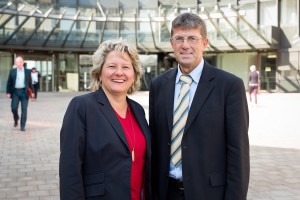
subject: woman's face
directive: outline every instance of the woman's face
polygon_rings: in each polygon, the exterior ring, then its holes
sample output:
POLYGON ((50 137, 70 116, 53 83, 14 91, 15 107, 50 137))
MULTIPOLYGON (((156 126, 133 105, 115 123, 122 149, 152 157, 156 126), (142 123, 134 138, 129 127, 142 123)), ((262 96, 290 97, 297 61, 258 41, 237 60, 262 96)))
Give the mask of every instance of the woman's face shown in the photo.
POLYGON ((134 70, 130 57, 127 52, 111 51, 107 56, 105 61, 101 72, 100 79, 102 82, 102 86, 103 90, 107 93, 107 92, 113 95, 127 95, 127 92, 134 82, 135 76, 134 70))

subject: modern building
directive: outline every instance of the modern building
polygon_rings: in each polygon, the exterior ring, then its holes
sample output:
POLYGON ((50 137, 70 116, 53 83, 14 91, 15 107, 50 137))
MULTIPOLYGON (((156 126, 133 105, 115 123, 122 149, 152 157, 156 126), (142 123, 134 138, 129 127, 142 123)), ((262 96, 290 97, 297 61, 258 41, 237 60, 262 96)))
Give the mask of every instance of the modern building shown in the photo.
POLYGON ((142 89, 147 91, 151 78, 176 65, 169 42, 171 21, 177 15, 184 12, 191 12, 199 15, 207 22, 209 44, 203 57, 210 63, 239 76, 244 80, 246 89, 248 80, 249 66, 255 64, 261 76, 260 89, 271 92, 300 92, 300 35, 299 24, 300 0, 159 0, 0 0, 0 91, 5 91, 7 77, 16 56, 23 56, 28 68, 36 67, 41 74, 41 91, 86 91, 89 83, 88 69, 92 65, 91 56, 101 42, 108 39, 121 37, 126 38, 135 44, 140 53, 144 74, 142 80, 142 89))

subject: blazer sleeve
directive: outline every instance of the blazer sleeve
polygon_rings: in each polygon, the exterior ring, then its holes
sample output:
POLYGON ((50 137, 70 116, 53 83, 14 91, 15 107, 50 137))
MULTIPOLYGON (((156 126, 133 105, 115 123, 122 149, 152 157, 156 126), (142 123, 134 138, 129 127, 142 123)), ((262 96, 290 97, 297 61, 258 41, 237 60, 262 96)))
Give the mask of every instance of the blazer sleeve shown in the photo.
POLYGON ((249 181, 250 166, 249 155, 249 141, 248 136, 249 116, 245 90, 243 82, 241 79, 236 79, 231 85, 229 90, 227 94, 225 111, 226 113, 226 125, 227 155, 226 190, 225 197, 226 200, 246 200, 247 193, 249 181))
POLYGON ((31 71, 26 69, 26 89, 29 88, 32 90, 33 93, 35 90, 32 83, 31 72, 31 71))
POLYGON ((85 145, 86 122, 85 117, 85 111, 84 107, 77 96, 71 100, 64 117, 62 127, 60 133, 60 156, 59 165, 60 187, 60 200, 79 199, 85 199, 84 195, 84 191, 82 173, 82 168, 84 155, 85 145))
POLYGON ((7 80, 6 91, 7 94, 11 94, 12 96, 13 90, 13 89, 15 81, 13 79, 13 69, 11 69, 7 80))

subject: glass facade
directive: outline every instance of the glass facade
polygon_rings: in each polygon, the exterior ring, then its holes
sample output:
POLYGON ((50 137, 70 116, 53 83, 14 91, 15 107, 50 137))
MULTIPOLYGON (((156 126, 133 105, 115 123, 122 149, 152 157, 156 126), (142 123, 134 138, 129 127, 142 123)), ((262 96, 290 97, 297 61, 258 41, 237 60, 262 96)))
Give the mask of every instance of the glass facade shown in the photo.
POLYGON ((299 6, 299 2, 294 0, 284 0, 286 1, 281 1, 281 6, 280 4, 281 10, 280 20, 281 19, 280 25, 283 26, 297 26, 297 22, 298 24, 299 22, 297 18, 298 17, 299 19, 299 13, 297 13, 297 7, 299 6))
MULTIPOLYGON (((254 8, 256 8, 255 3, 248 3, 239 8, 235 1, 223 1, 198 4, 195 7, 195 1, 187 0, 183 0, 176 3, 172 1, 153 1, 154 5, 147 2, 141 3, 138 1, 129 1, 125 0, 107 3, 107 1, 87 1, 88 3, 69 1, 71 0, 61 0, 57 2, 53 0, 54 6, 49 5, 50 1, 46 1, 42 5, 38 0, 27 2, 15 0, 12 4, 2 3, 1 32, 1 44, 8 45, 20 45, 25 48, 26 45, 30 44, 34 47, 43 47, 53 49, 68 48, 72 48, 72 51, 92 51, 97 47, 97 43, 112 38, 124 37, 133 42, 140 48, 141 52, 167 52, 172 51, 168 42, 170 30, 170 22, 178 13, 189 12, 196 13, 208 21, 208 34, 214 47, 218 47, 219 41, 229 40, 238 50, 240 45, 244 45, 245 40, 259 39, 263 36, 240 34, 251 30, 250 26, 239 18, 243 18, 253 26, 257 26, 256 21, 247 21, 249 19, 253 19, 254 8), (216 31, 216 27, 224 33, 216 31), (87 7, 90 5, 94 7, 87 7)), ((270 18, 276 8, 276 1, 260 2, 261 9, 260 24, 262 26, 266 25, 273 26, 276 22, 277 16, 270 18)), ((263 38, 268 40, 271 35, 265 32, 263 38)), ((229 45, 225 46, 228 50, 232 50, 229 45)))
POLYGON ((59 82, 58 80, 59 87, 59 91, 78 91, 79 89, 79 80, 80 76, 79 75, 78 56, 77 54, 59 54, 58 59, 58 72, 59 82))
POLYGON ((39 80, 40 82, 40 91, 53 91, 54 85, 54 69, 52 63, 52 58, 48 56, 24 56, 24 59, 26 63, 27 68, 30 69, 34 68, 35 67, 40 74, 41 75, 39 80))
MULTIPOLYGON (((209 44, 204 57, 212 63, 243 78, 247 87, 248 64, 256 64, 262 75, 266 73, 267 80, 260 86, 268 90, 289 92, 300 91, 300 85, 297 89, 293 86, 299 82, 299 66, 285 59, 298 59, 300 42, 299 35, 299 0, 287 0, 283 1, 273 0, 219 0, 209 1, 181 0, 177 1, 165 0, 86 0, 0 0, 0 56, 6 55, 8 60, 0 68, 1 72, 10 70, 15 56, 20 55, 24 57, 28 63, 33 63, 42 73, 42 91, 86 91, 89 81, 88 70, 91 65, 91 56, 102 41, 121 37, 126 38, 137 47, 144 61, 143 66, 144 74, 142 82, 142 89, 148 90, 149 81, 156 75, 177 66, 169 42, 171 20, 180 13, 189 12, 197 14, 205 20, 207 25, 209 44), (281 66, 289 65, 290 72, 275 73, 281 66), (279 79, 290 79, 285 85, 280 85, 279 79), (275 55, 275 58, 269 59, 268 55, 275 55), (267 71, 271 65, 271 72, 267 71), (240 59, 241 54, 244 59, 240 59)), ((3 86, 6 73, 1 73, 1 91, 4 91, 3 86)))

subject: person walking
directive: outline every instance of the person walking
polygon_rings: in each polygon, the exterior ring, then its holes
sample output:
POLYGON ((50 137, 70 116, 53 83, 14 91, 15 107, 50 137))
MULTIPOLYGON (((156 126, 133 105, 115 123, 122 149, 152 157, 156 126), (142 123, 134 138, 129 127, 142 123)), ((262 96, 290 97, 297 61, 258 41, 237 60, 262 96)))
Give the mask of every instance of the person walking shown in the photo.
MULTIPOLYGON (((25 131, 25 127, 27 118, 27 113, 28 101, 29 97, 27 92, 30 88, 34 93, 34 89, 32 83, 30 70, 24 68, 24 59, 20 56, 15 59, 15 64, 17 67, 10 70, 7 82, 6 93, 7 98, 11 98, 11 110, 13 114, 14 122, 14 127, 17 127, 18 125, 19 116, 18 111, 19 104, 21 101, 21 112, 20 129, 21 131, 25 131)), ((33 92, 31 97, 34 98, 34 94, 33 92)))
POLYGON ((72 99, 65 114, 60 134, 60 145, 61 151, 59 165, 60 187, 60 200, 79 199, 126 200, 151 200, 150 187, 150 161, 151 155, 150 132, 143 107, 136 102, 130 99, 127 95, 135 92, 140 87, 141 69, 141 65, 136 48, 124 39, 118 39, 116 40, 109 40, 102 43, 93 55, 93 66, 90 71, 91 77, 91 81, 90 88, 92 92, 72 99))
POLYGON ((251 65, 250 67, 249 80, 249 98, 251 103, 252 101, 252 93, 254 96, 254 102, 256 106, 257 104, 257 98, 259 83, 259 74, 257 70, 256 71, 256 67, 255 65, 251 65))
POLYGON ((154 200, 246 200, 249 181, 249 143, 248 136, 249 116, 244 84, 241 78, 210 65, 203 57, 203 53, 208 44, 207 33, 205 22, 198 15, 190 13, 182 13, 172 21, 170 42, 179 66, 158 76, 151 81, 149 96, 149 121, 152 137, 152 189, 154 200))
POLYGON ((38 71, 37 71, 35 67, 31 69, 31 74, 32 82, 34 89, 34 95, 35 93, 34 97, 35 101, 37 99, 37 95, 39 88, 39 81, 40 75, 38 71))

